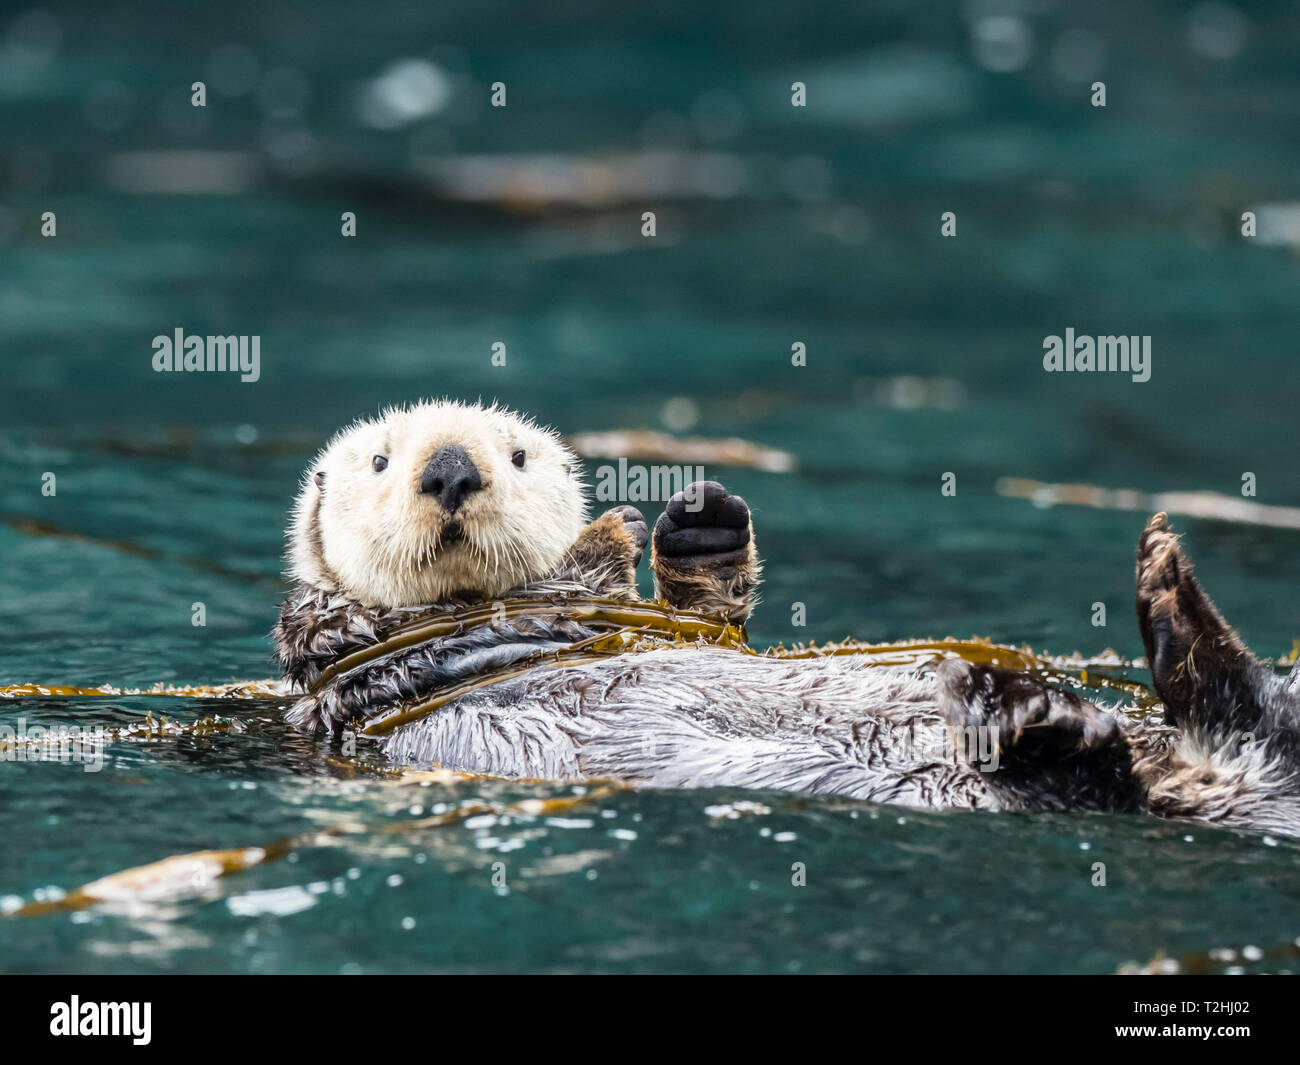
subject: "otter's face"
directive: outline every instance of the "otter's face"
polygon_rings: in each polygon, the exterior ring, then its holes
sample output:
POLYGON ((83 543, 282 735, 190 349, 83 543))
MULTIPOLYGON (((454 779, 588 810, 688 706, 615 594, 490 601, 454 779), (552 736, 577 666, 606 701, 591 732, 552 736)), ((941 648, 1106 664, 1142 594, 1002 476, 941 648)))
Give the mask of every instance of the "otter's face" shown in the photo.
POLYGON ((429 402, 357 423, 338 434, 312 464, 297 501, 290 537, 291 575, 296 579, 372 607, 432 604, 454 597, 493 597, 550 572, 584 527, 586 507, 577 459, 554 434, 510 412, 450 402, 429 402))

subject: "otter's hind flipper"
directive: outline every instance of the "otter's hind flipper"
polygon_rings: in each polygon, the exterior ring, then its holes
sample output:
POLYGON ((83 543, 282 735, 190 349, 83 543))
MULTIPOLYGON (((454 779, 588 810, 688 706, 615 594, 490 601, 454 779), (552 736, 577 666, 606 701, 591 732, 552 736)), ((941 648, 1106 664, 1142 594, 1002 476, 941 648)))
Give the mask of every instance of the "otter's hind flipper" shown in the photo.
POLYGON ((1032 675, 958 659, 946 659, 937 666, 938 709, 953 729, 957 754, 989 776, 990 782, 1003 791, 1017 808, 1042 809, 1084 808, 1113 811, 1137 811, 1144 807, 1143 789, 1133 774, 1132 753, 1120 719, 1075 694, 1060 690, 1032 675))
POLYGON ((671 497, 654 528, 652 567, 656 580, 656 594, 675 607, 719 614, 738 624, 744 624, 752 609, 762 570, 755 548, 749 507, 741 497, 729 494, 718 481, 695 482, 671 497))
POLYGON ((1005 753, 1016 746, 1037 751, 1049 750, 1065 754, 1099 750, 1122 742, 1123 735, 1117 718, 1077 695, 1056 688, 1029 674, 954 658, 942 661, 936 669, 939 686, 939 711, 956 728, 990 728, 994 749, 1005 753))
POLYGON ((1137 615, 1156 691, 1165 705, 1167 720, 1183 729, 1193 729, 1218 742, 1245 735, 1270 740, 1283 749, 1294 753, 1300 740, 1300 692, 1295 670, 1290 678, 1281 678, 1256 658, 1233 631, 1194 576, 1193 567, 1168 524, 1166 515, 1160 512, 1149 521, 1139 541, 1137 560, 1137 615))
POLYGON ((1205 692, 1221 686, 1221 679, 1237 678, 1255 661, 1253 656, 1229 626, 1194 576, 1193 568, 1162 512, 1149 520, 1138 544, 1136 610, 1156 692, 1165 704, 1171 723, 1182 725, 1201 708, 1205 692))

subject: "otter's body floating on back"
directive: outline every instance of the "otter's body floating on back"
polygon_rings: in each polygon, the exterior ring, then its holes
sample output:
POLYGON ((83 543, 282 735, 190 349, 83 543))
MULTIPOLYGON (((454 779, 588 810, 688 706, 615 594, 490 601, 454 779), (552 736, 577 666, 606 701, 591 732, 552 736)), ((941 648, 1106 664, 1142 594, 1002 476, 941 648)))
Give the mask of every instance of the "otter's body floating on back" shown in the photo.
MULTIPOLYGON (((569 779, 612 777, 652 787, 735 786, 833 794, 917 806, 1021 810, 1095 809, 1198 818, 1255 830, 1300 834, 1300 665, 1284 680, 1250 655, 1204 595, 1162 514, 1147 524, 1138 551, 1138 616, 1166 719, 1160 723, 1101 708, 1025 674, 953 658, 915 666, 882 666, 851 655, 805 659, 764 657, 701 642, 563 663, 537 663, 539 652, 563 652, 600 640, 610 629, 563 608, 567 596, 636 600, 635 567, 649 536, 640 513, 622 506, 587 525, 577 460, 553 435, 505 411, 432 402, 360 423, 337 436, 314 463, 298 501, 289 550, 297 585, 274 633, 287 678, 309 691, 290 713, 295 724, 340 732, 383 721, 386 714, 485 674, 504 676, 382 736, 382 747, 394 761, 514 777, 569 779), (397 630, 505 594, 538 603, 535 611, 480 610, 481 625, 439 628, 432 638, 376 646, 397 630)), ((658 598, 681 611, 701 611, 744 624, 760 577, 748 507, 707 481, 675 495, 654 528, 652 565, 658 598)))

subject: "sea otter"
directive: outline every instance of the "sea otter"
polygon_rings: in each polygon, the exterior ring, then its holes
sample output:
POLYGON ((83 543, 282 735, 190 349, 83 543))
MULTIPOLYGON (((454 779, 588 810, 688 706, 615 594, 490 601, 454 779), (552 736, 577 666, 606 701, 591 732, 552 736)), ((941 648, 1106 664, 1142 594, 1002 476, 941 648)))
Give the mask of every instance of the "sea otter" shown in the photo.
POLYGON ((635 569, 649 540, 657 598, 674 610, 742 626, 753 607, 760 571, 748 505, 715 482, 700 482, 671 497, 652 532, 636 508, 618 507, 584 526, 586 507, 578 461, 556 435, 507 410, 431 401, 356 423, 336 436, 309 467, 289 534, 290 573, 297 582, 273 633, 286 678, 306 692, 288 715, 295 725, 338 733, 388 723, 379 742, 391 760, 509 777, 563 779, 615 778, 651 787, 734 786, 823 793, 915 806, 1030 811, 1088 809, 1195 818, 1253 830, 1300 834, 1300 664, 1284 679, 1246 650, 1205 594, 1162 513, 1149 521, 1138 546, 1137 614, 1164 717, 1103 708, 1032 675, 952 657, 907 667, 873 665, 851 655, 794 659, 756 655, 723 642, 676 643, 585 660, 558 657, 608 638, 610 626, 563 608, 576 595, 636 603, 635 569), (435 695, 447 704, 413 721, 398 711, 435 695))

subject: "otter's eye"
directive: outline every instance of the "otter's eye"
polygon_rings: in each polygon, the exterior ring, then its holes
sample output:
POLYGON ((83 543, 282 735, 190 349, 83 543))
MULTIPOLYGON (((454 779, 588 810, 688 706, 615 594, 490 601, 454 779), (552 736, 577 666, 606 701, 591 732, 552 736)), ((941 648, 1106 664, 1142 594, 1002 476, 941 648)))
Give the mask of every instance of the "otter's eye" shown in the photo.
POLYGON ((513 464, 518 468, 523 469, 525 465, 526 455, 522 449, 513 453, 512 458, 513 464))
POLYGON ((375 472, 381 472, 387 468, 388 460, 385 456, 379 455, 375 455, 372 460, 372 467, 375 472))

